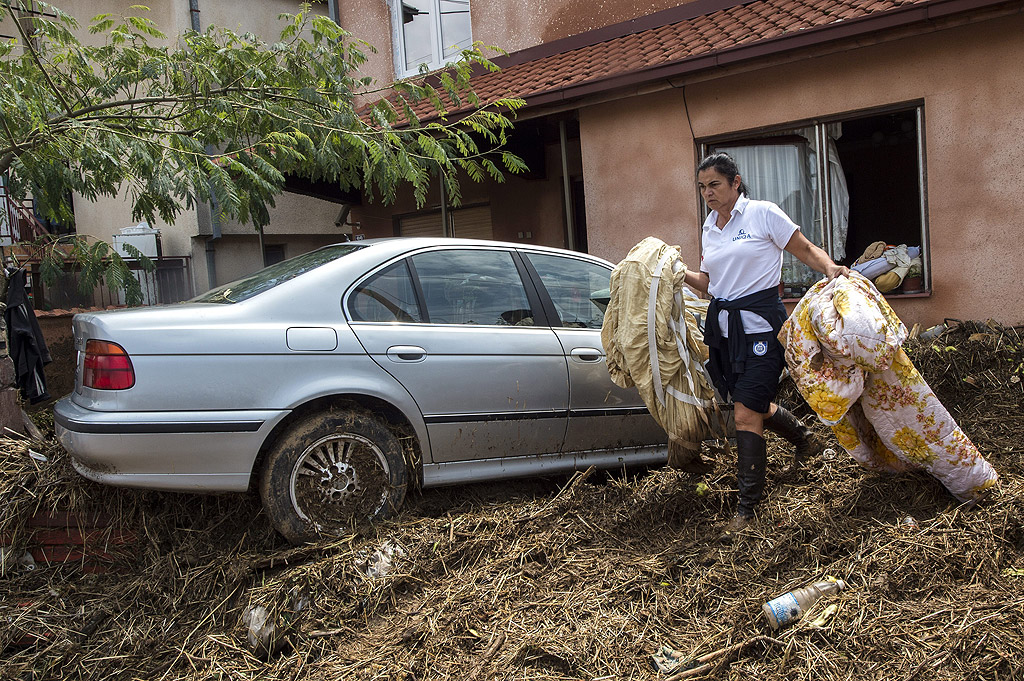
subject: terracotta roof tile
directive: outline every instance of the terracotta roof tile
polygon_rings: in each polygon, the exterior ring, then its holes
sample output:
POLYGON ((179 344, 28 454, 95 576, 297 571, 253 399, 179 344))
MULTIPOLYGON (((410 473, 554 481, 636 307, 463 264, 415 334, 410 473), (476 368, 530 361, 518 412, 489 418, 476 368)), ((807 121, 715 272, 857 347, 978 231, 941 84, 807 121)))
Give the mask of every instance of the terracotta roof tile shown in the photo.
MULTIPOLYGON (((893 11, 902 7, 934 5, 938 0, 755 0, 748 3, 670 24, 616 37, 572 50, 517 63, 513 60, 499 58, 495 62, 513 61, 499 72, 478 74, 472 80, 475 91, 483 102, 509 96, 526 98, 624 75, 651 68, 669 65, 731 49, 749 46, 786 34, 893 11)), ((429 106, 424 103, 416 113, 429 115, 429 106)))

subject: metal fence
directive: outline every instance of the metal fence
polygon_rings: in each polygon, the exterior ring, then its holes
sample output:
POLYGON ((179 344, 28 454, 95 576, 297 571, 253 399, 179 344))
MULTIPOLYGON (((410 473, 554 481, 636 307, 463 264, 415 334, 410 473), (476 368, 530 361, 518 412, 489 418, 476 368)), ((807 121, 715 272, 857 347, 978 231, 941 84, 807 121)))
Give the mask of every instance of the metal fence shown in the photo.
MULTIPOLYGON (((32 279, 32 294, 36 309, 43 310, 118 306, 126 304, 124 290, 110 289, 104 281, 92 291, 84 293, 80 289, 78 271, 66 271, 52 284, 44 283, 39 271, 39 264, 32 264, 30 268, 32 279)), ((194 297, 190 257, 157 257, 150 259, 155 266, 152 271, 146 272, 138 261, 125 259, 126 264, 140 284, 142 292, 142 305, 152 305, 176 303, 194 297)))

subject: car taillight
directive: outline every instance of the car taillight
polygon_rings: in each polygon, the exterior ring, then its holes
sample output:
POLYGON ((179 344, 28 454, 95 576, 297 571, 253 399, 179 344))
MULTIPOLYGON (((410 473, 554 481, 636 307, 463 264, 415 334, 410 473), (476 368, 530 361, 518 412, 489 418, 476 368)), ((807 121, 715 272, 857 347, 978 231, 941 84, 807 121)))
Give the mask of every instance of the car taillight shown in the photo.
POLYGON ((83 387, 104 390, 119 390, 131 388, 135 382, 135 377, 133 367, 129 357, 123 348, 115 343, 97 340, 88 340, 86 346, 83 376, 83 387))

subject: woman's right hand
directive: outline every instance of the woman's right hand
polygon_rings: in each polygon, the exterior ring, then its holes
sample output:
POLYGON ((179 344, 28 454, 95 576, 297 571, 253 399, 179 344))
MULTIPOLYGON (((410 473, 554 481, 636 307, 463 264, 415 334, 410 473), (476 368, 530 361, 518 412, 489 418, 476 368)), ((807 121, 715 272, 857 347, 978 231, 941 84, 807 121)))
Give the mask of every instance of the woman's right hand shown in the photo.
POLYGON ((687 285, 703 294, 708 294, 709 279, 709 275, 705 272, 689 270, 688 268, 684 275, 684 280, 687 285))

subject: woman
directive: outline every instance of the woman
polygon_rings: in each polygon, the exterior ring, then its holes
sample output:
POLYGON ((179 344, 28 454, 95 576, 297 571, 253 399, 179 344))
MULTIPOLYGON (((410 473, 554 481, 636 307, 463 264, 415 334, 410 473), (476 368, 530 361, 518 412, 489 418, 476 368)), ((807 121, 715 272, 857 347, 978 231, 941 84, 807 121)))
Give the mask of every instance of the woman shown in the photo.
POLYGON ((774 402, 784 364, 783 350, 776 336, 788 315, 778 294, 784 250, 790 253, 810 267, 831 279, 850 273, 848 268, 835 264, 826 252, 804 237, 797 226, 775 203, 750 199, 735 162, 728 154, 718 153, 705 158, 697 168, 698 189, 711 212, 703 226, 701 271, 688 271, 685 276, 686 284, 712 297, 704 337, 710 349, 710 375, 720 395, 733 397, 738 457, 738 511, 726 530, 732 532, 741 530, 749 524, 765 487, 767 455, 763 431, 767 427, 796 445, 798 462, 818 449, 809 430, 789 412, 774 402))

